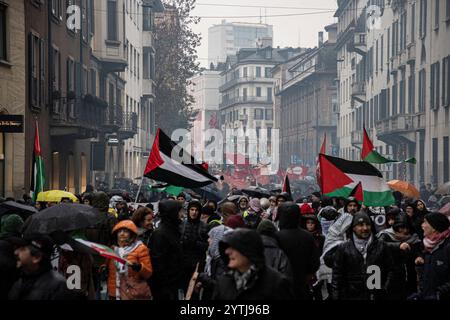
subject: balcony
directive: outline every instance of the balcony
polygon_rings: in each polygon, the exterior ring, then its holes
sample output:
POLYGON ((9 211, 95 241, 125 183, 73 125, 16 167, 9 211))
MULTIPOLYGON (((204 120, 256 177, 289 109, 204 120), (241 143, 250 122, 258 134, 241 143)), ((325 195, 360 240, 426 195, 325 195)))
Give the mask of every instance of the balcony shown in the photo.
POLYGON ((267 97, 266 97, 246 96, 248 97, 237 97, 229 99, 220 103, 219 106, 220 109, 226 108, 237 104, 250 104, 254 103, 259 104, 268 104, 272 105, 273 103, 273 99, 268 101, 267 97))
POLYGON ((361 148, 361 147, 363 143, 363 134, 362 130, 355 130, 351 132, 351 143, 354 147, 361 148))
POLYGON ((376 123, 376 127, 378 138, 383 141, 390 144, 397 143, 406 143, 404 142, 414 143, 416 140, 416 131, 425 131, 425 124, 426 118, 424 113, 419 114, 405 114, 393 116, 389 118, 381 120, 376 123))
POLYGON ((407 49, 408 52, 407 63, 410 64, 414 63, 416 59, 416 47, 415 43, 413 43, 409 45, 407 49))
POLYGON ((351 52, 355 52, 359 54, 360 55, 364 56, 367 52, 366 33, 363 33, 355 32, 353 36, 353 41, 350 41, 347 45, 347 50, 351 52))
POLYGON ((366 100, 366 87, 364 82, 354 82, 356 83, 352 83, 352 89, 351 94, 352 92, 352 98, 357 101, 361 103, 364 103, 366 100))
POLYGON ((84 139, 95 138, 100 131, 101 125, 105 122, 107 104, 101 100, 90 95, 86 95, 83 99, 71 99, 73 100, 63 99, 57 100, 58 104, 54 106, 50 121, 50 136, 59 137, 69 136, 76 139, 84 139))
POLYGON ((142 86, 143 94, 144 98, 148 98, 152 97, 155 98, 155 92, 154 83, 152 79, 143 79, 142 82, 142 86))
POLYGON ((112 133, 116 132, 122 127, 123 123, 123 117, 122 106, 118 105, 110 105, 106 110, 106 117, 103 126, 107 133, 112 133))
POLYGON ((122 126, 119 128, 118 133, 120 139, 124 140, 132 138, 138 133, 138 116, 135 112, 132 112, 128 113, 123 113, 123 117, 122 126))
POLYGON ((274 79, 272 78, 258 77, 239 77, 226 82, 221 86, 219 87, 219 91, 222 92, 227 90, 239 84, 250 83, 263 83, 272 84, 274 83, 274 79))

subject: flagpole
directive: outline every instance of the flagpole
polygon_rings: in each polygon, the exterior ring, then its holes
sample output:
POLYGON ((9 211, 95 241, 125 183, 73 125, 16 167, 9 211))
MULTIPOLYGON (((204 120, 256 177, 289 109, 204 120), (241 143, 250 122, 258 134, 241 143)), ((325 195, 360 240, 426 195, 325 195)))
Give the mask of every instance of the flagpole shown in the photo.
POLYGON ((142 175, 141 180, 138 190, 134 203, 135 204, 137 203, 139 194, 140 194, 141 189, 143 184, 144 176, 143 177, 142 175))

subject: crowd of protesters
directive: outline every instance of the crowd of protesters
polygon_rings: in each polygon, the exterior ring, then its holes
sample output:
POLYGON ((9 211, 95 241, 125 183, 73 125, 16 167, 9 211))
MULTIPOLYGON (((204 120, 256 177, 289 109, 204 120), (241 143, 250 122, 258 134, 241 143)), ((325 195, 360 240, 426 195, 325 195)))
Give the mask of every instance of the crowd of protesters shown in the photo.
MULTIPOLYGON (((135 208, 120 196, 109 197, 106 193, 93 191, 92 187, 80 197, 80 202, 95 208, 104 219, 97 225, 81 230, 75 230, 70 234, 108 247, 127 262, 124 263, 83 252, 67 250, 58 240, 48 235, 26 237, 21 234, 27 223, 17 214, 2 215, 0 233, 0 299, 25 300, 87 299, 92 300, 185 300, 191 285, 196 284, 189 294, 191 300, 252 300, 257 299, 280 300, 450 300, 450 216, 437 212, 438 207, 432 198, 431 209, 428 201, 432 195, 427 189, 420 190, 429 197, 426 201, 401 198, 397 195, 397 204, 383 209, 366 207, 353 198, 330 198, 315 192, 295 200, 288 193, 279 193, 268 198, 248 196, 235 189, 221 202, 204 199, 195 199, 184 193, 163 199, 154 204, 143 204, 135 208), (67 288, 67 280, 71 277, 68 267, 76 264, 81 270, 81 287, 74 289, 67 288), (381 225, 376 218, 382 210, 384 219, 381 225)), ((41 210, 58 203, 37 203, 35 207, 41 210)), ((31 205, 31 199, 24 197, 22 204, 31 205)))

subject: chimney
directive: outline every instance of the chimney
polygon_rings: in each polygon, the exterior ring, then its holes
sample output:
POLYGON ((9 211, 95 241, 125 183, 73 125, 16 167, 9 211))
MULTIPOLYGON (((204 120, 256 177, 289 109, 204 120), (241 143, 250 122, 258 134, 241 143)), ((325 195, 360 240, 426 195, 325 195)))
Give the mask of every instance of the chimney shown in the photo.
POLYGON ((323 35, 324 35, 322 31, 321 30, 318 34, 318 47, 321 47, 323 45, 324 41, 323 35))
POLYGON ((337 37, 337 24, 335 23, 330 25, 329 25, 325 27, 326 32, 327 30, 328 38, 328 42, 331 43, 336 43, 337 37))

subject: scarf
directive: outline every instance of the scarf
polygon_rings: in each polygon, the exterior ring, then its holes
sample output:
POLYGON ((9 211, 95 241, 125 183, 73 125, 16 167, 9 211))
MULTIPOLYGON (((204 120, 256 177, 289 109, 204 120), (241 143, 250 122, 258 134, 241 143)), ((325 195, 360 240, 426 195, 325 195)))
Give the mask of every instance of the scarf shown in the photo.
POLYGON ((362 239, 358 238, 353 232, 353 241, 356 248, 361 254, 361 256, 362 254, 365 260, 367 256, 367 250, 370 244, 372 243, 373 238, 372 234, 368 239, 362 239))
POLYGON ((450 237, 450 228, 445 231, 440 233, 437 233, 430 236, 425 237, 423 240, 424 246, 426 251, 430 253, 434 251, 438 246, 440 244, 447 238, 450 237))
POLYGON ((248 285, 251 281, 252 280, 256 279, 257 273, 257 269, 255 265, 252 265, 248 270, 243 273, 238 272, 240 271, 234 270, 233 273, 233 277, 235 281, 236 285, 236 289, 239 291, 243 289, 243 290, 247 290, 248 288, 247 284, 248 285))
MULTIPOLYGON (((116 299, 120 301, 120 276, 123 275, 128 276, 128 265, 126 264, 119 263, 119 262, 115 260, 114 263, 116 270, 116 299)), ((129 246, 123 247, 115 247, 113 248, 115 253, 119 255, 122 259, 127 260, 127 256, 131 253, 137 248, 144 243, 141 242, 143 241, 135 241, 134 243, 129 246)))

